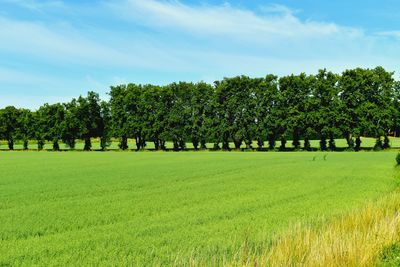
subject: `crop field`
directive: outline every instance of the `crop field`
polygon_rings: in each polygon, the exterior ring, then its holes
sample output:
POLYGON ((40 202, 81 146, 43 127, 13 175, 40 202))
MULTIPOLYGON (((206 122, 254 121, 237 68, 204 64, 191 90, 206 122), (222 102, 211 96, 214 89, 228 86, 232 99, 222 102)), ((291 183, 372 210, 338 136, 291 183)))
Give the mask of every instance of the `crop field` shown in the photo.
POLYGON ((170 265, 176 263, 204 262, 220 264, 222 260, 230 261, 240 252, 244 244, 252 250, 261 253, 276 237, 285 233, 293 224, 300 223, 318 224, 322 221, 332 219, 393 191, 397 186, 394 164, 395 152, 326 153, 318 152, 268 153, 190 152, 107 153, 97 152, 81 153, 59 152, 0 152, 0 266, 87 265, 97 266, 152 265, 170 265))

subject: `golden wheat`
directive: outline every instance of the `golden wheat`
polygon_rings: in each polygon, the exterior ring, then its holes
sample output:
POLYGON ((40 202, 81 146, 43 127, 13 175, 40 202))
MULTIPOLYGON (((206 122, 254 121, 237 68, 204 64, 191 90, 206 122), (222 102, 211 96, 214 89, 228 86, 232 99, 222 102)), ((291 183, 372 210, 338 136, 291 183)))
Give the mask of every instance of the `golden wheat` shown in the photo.
POLYGON ((378 257, 384 248, 400 241, 400 191, 396 191, 373 202, 367 203, 364 207, 330 221, 316 226, 316 220, 311 224, 297 224, 271 244, 262 244, 256 248, 249 248, 246 241, 233 258, 212 258, 204 259, 193 256, 188 262, 178 256, 174 266, 254 266, 269 266, 273 267, 290 266, 325 266, 355 266, 359 267, 376 265, 378 257), (261 246, 265 252, 260 254, 261 246))
POLYGON ((252 259, 241 259, 241 263, 231 265, 262 266, 373 266, 380 252, 386 247, 400 240, 400 192, 395 192, 373 203, 367 204, 365 208, 351 213, 341 217, 321 227, 315 227, 307 225, 298 225, 292 228, 292 230, 280 238, 261 256, 256 256, 252 259))

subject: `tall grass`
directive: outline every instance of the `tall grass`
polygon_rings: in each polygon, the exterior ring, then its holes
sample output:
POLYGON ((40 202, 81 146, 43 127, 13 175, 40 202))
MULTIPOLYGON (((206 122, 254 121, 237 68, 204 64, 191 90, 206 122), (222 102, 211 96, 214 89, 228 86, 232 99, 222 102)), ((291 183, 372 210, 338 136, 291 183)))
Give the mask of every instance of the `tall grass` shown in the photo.
POLYGON ((299 224, 292 228, 286 234, 279 238, 260 256, 252 256, 247 253, 247 258, 238 257, 232 262, 225 265, 237 266, 241 265, 248 266, 374 266, 381 251, 386 247, 400 241, 400 191, 396 191, 386 196, 375 202, 369 203, 362 209, 340 217, 330 223, 317 227, 309 225, 299 224))

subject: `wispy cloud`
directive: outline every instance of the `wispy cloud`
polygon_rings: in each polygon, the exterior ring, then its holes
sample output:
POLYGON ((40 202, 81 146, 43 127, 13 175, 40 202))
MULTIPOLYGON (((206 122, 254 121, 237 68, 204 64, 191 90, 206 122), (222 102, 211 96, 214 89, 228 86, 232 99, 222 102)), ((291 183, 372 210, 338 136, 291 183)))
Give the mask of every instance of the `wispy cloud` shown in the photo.
POLYGON ((377 35, 382 36, 388 37, 392 37, 400 39, 400 30, 398 31, 388 31, 378 32, 377 35))
POLYGON ((51 8, 64 8, 65 6, 64 2, 60 0, 52 0, 44 1, 46 0, 41 1, 33 0, 0 0, 4 3, 12 4, 23 8, 38 12, 44 12, 46 9, 51 8))
POLYGON ((79 34, 74 33, 65 28, 60 27, 57 30, 51 29, 47 26, 39 22, 15 20, 0 17, 0 38, 3 42, 0 42, 0 47, 3 51, 7 50, 24 54, 37 56, 44 59, 63 59, 64 62, 77 62, 91 64, 97 64, 102 61, 112 62, 110 60, 121 61, 124 59, 124 55, 114 49, 90 40, 79 34))
POLYGON ((336 69, 357 66, 364 66, 383 65, 390 68, 394 68, 393 58, 388 55, 394 52, 400 45, 387 42, 383 36, 368 33, 360 28, 342 25, 328 21, 302 20, 296 15, 299 11, 280 5, 269 5, 261 7, 257 10, 251 10, 235 6, 228 3, 221 5, 203 5, 186 4, 177 0, 123 0, 115 2, 109 2, 105 5, 115 11, 115 16, 122 17, 127 21, 160 31, 174 39, 192 40, 192 44, 195 49, 190 49, 183 58, 199 58, 200 65, 209 65, 204 59, 210 59, 215 68, 226 71, 227 75, 234 73, 260 73, 260 66, 270 67, 272 62, 277 69, 283 69, 277 66, 285 66, 284 71, 275 71, 280 74, 294 72, 301 68, 314 71, 324 67, 336 69), (193 40, 202 42, 202 47, 196 47, 193 40), (215 58, 226 58, 225 62, 219 61, 215 58))
MULTIPOLYGON (((327 68, 337 72, 346 68, 382 65, 390 70, 396 70, 399 61, 400 33, 395 31, 374 32, 329 21, 301 19, 300 11, 276 4, 262 6, 257 9, 248 9, 227 3, 219 5, 207 4, 190 4, 177 0, 133 0, 93 1, 90 5, 72 1, 0 0, 0 3, 21 7, 24 11, 16 17, 7 9, 0 16, 0 105, 18 103, 19 95, 24 95, 20 102, 24 104, 36 95, 50 96, 49 99, 65 99, 67 93, 77 96, 90 89, 104 94, 110 85, 129 82, 152 83, 163 84, 178 80, 196 81, 203 79, 209 82, 228 76, 244 74, 252 76, 262 76, 268 73, 283 75, 305 71, 312 74, 320 68, 327 68)), ((31 103, 43 103, 42 99, 31 103)))
POLYGON ((313 21, 309 20, 303 21, 296 17, 291 9, 280 5, 272 5, 266 6, 261 9, 261 14, 245 9, 234 7, 228 4, 220 5, 201 5, 195 6, 183 4, 182 2, 176 1, 134 0, 127 0, 122 3, 108 3, 120 14, 124 14, 125 18, 130 19, 134 19, 140 23, 161 28, 175 29, 179 29, 195 35, 209 35, 229 37, 229 38, 252 41, 275 41, 281 38, 324 38, 337 35, 345 35, 349 37, 356 37, 362 35, 362 31, 358 29, 339 26, 333 23, 313 21))
POLYGON ((8 52, 35 57, 41 61, 52 62, 56 64, 77 64, 88 67, 93 66, 137 68, 146 68, 157 69, 172 66, 178 67, 180 62, 175 58, 147 40, 136 41, 134 37, 128 36, 115 38, 118 40, 124 39, 124 42, 118 43, 108 43, 101 38, 107 39, 116 35, 112 32, 104 32, 96 39, 89 38, 84 30, 68 25, 58 24, 51 26, 35 21, 29 21, 15 20, 0 16, 0 48, 3 53, 8 52))

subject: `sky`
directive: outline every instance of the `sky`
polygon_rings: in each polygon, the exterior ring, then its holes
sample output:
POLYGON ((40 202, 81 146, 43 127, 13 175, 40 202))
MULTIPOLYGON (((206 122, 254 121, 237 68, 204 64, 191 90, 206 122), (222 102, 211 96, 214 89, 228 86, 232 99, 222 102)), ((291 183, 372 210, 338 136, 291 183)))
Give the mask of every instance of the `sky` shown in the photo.
POLYGON ((318 0, 283 0, 267 1, 232 0, 228 1, 210 0, 90 0, 0 0, 0 108, 9 105, 34 109, 45 103, 66 102, 91 90, 98 92, 105 100, 110 86, 132 82, 139 83, 165 84, 176 81, 205 81, 211 83, 224 77, 243 75, 262 77, 270 73, 280 76, 304 72, 313 74, 323 67, 339 73, 345 69, 358 67, 371 68, 379 65, 395 73, 395 79, 399 78, 400 64, 400 1, 396 0, 318 0))

